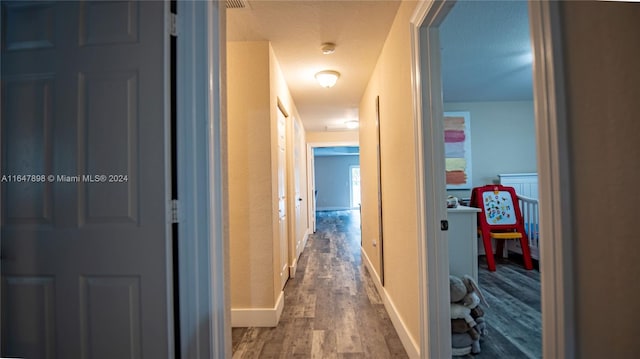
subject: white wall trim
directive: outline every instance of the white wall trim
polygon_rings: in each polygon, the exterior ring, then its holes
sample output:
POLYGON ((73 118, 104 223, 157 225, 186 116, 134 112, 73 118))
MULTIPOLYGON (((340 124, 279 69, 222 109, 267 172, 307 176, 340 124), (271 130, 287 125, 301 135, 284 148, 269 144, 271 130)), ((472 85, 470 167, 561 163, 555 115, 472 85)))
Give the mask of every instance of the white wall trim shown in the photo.
POLYGON ((448 248, 446 233, 440 230, 440 221, 448 218, 445 206, 444 153, 443 133, 442 117, 444 112, 441 94, 440 58, 438 26, 455 3, 454 0, 437 1, 428 0, 419 2, 410 21, 412 48, 412 79, 417 177, 416 182, 417 189, 418 241, 420 312, 420 347, 424 357, 431 358, 451 358, 449 287, 448 279, 449 273, 448 248))
POLYGON ((571 179, 567 127, 562 48, 561 24, 559 19, 560 5, 556 2, 529 1, 530 24, 533 50, 534 103, 536 120, 540 218, 540 237, 546 239, 540 243, 540 265, 541 271, 543 356, 547 358, 572 358, 576 356, 574 303, 573 238, 570 190, 571 179))
POLYGON ((231 327, 277 327, 284 307, 284 291, 281 291, 274 307, 272 308, 231 308, 231 327))
POLYGON ((379 277, 365 251, 361 247, 361 250, 363 261, 369 273, 372 277, 373 282, 384 304, 386 310, 389 315, 393 325, 409 357, 415 359, 420 358, 420 349, 418 344, 410 334, 407 326, 400 316, 398 311, 395 305, 382 285, 379 277))
POLYGON ((310 228, 307 228, 300 243, 300 248, 298 253, 296 253, 295 258, 293 263, 290 267, 290 278, 295 278, 295 275, 297 271, 297 268, 300 256, 304 250, 310 234, 310 228))
POLYGON ((300 256, 304 251, 307 243, 312 230, 311 228, 307 228, 301 244, 300 256))
POLYGON ((224 196, 224 123, 226 115, 225 83, 226 39, 224 2, 206 2, 178 1, 178 9, 181 19, 178 24, 177 57, 177 96, 178 198, 180 202, 179 223, 179 269, 180 329, 180 358, 232 358, 228 282, 228 263, 229 253, 225 225, 226 200, 224 196))
POLYGON ((289 268, 289 275, 290 279, 294 279, 296 274, 298 262, 298 256, 296 255, 292 263, 289 268))

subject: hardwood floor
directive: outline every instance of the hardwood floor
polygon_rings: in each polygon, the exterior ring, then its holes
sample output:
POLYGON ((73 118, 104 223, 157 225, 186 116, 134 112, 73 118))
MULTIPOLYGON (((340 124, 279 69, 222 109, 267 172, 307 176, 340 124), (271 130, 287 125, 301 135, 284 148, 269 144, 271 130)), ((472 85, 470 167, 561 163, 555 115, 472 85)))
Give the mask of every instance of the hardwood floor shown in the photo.
POLYGON ((540 273, 537 269, 526 271, 521 264, 508 260, 498 260, 496 272, 489 272, 483 255, 479 260, 479 285, 490 307, 485 309, 485 316, 488 327, 488 335, 481 342, 481 354, 465 356, 478 359, 487 358, 542 358, 541 298, 540 291, 540 273))
POLYGON ((318 212, 316 233, 309 237, 307 246, 300 259, 295 279, 290 279, 285 288, 283 313, 278 328, 234 328, 232 332, 233 358, 404 358, 408 357, 369 275, 361 261, 360 246, 360 224, 358 211, 318 212))
MULTIPOLYGON (((360 261, 360 232, 359 213, 355 211, 333 211, 329 212, 318 212, 317 232, 310 237, 305 250, 301 256, 295 279, 290 279, 285 288, 285 306, 280 322, 277 328, 233 328, 233 359, 251 358, 408 358, 406 353, 366 269, 360 261)), ((490 306, 484 310, 489 333, 481 342, 481 353, 464 357, 477 359, 492 358, 542 358, 541 326, 540 273, 536 270, 526 271, 520 264, 507 260, 497 260, 497 272, 489 272, 483 257, 479 257, 479 284, 490 306)))

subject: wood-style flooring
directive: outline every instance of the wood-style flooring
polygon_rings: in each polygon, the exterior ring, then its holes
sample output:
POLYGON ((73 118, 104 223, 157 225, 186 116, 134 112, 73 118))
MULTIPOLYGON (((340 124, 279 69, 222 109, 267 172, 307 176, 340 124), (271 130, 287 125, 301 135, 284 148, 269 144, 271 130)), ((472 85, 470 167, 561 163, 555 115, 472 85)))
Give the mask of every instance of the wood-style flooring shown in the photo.
MULTIPOLYGON (((408 358, 406 353, 367 271, 360 259, 360 230, 359 213, 355 211, 332 211, 328 212, 318 212, 316 233, 310 236, 306 247, 300 258, 296 276, 286 284, 284 298, 284 309, 278 328, 233 328, 233 359, 251 358, 408 358)), ((498 358, 542 358, 541 329, 540 274, 537 270, 526 271, 520 264, 507 260, 497 260, 497 272, 489 272, 483 257, 479 257, 479 284, 490 307, 484 310, 489 333, 481 342, 481 353, 463 358, 491 359, 498 358)))
POLYGON ((316 233, 310 236, 305 249, 300 258, 295 278, 289 280, 284 291, 284 310, 277 328, 233 328, 233 359, 250 358, 403 358, 408 357, 369 275, 361 260, 360 247, 360 224, 358 211, 332 211, 328 212, 318 212, 316 233))
POLYGON ((521 359, 542 357, 542 338, 540 280, 540 273, 537 269, 526 271, 523 266, 515 261, 497 259, 496 272, 488 272, 485 258, 481 255, 479 262, 478 282, 490 307, 485 309, 485 316, 488 328, 488 335, 481 342, 481 353, 472 356, 468 354, 467 358, 513 358, 521 359))

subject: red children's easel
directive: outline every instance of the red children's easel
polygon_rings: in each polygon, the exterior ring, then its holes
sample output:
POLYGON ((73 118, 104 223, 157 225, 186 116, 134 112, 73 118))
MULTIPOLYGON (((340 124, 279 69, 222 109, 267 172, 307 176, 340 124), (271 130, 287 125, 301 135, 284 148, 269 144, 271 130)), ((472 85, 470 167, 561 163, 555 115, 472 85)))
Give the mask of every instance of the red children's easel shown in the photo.
POLYGON ((525 269, 530 270, 533 268, 528 241, 528 238, 524 228, 523 219, 519 206, 517 196, 513 187, 498 185, 485 185, 487 186, 473 188, 471 195, 471 206, 482 209, 478 214, 478 232, 481 234, 485 250, 489 271, 495 271, 496 269, 492 244, 492 239, 496 240, 496 253, 500 254, 503 252, 504 240, 511 239, 519 239, 523 254, 524 265, 525 269))

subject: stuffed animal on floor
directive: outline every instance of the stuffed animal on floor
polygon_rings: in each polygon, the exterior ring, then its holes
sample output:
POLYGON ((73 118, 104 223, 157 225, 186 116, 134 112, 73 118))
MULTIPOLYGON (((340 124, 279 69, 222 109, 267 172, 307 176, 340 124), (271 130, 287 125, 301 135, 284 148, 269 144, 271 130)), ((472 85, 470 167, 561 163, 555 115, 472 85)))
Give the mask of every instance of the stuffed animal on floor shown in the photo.
POLYGON ((475 354, 480 353, 480 338, 487 334, 484 312, 479 305, 482 304, 488 306, 480 289, 471 276, 466 275, 461 278, 454 276, 450 276, 450 294, 452 337, 452 347, 454 355, 465 355, 471 353, 475 354))

